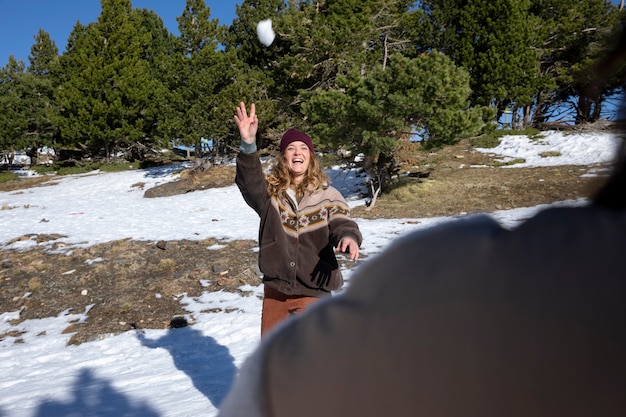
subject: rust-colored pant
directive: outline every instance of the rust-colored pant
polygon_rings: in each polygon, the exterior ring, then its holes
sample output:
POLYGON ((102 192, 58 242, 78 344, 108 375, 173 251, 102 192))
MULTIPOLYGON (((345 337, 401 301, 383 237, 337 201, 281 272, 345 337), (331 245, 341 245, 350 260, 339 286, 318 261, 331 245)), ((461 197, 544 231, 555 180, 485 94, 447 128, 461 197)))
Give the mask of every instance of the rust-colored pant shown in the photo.
POLYGON ((309 305, 319 300, 317 297, 305 296, 289 296, 265 285, 264 288, 264 298, 262 307, 261 336, 265 334, 276 325, 286 319, 291 315, 300 313, 306 309, 309 305))

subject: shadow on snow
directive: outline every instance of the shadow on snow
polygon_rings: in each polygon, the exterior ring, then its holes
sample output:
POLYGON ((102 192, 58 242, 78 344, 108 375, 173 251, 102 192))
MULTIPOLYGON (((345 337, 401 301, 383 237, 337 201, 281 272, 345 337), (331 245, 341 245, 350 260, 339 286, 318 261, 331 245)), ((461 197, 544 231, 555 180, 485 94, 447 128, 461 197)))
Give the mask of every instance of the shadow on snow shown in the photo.
POLYGON ((160 178, 167 177, 171 175, 179 172, 190 167, 191 165, 187 163, 174 163, 176 164, 171 164, 141 169, 145 172, 145 176, 149 178, 160 178))
POLYGON ((210 400, 214 407, 218 408, 228 392, 237 373, 237 369, 234 364, 234 359, 227 348, 219 344, 211 337, 205 336, 199 331, 188 326, 170 330, 163 336, 155 340, 147 339, 143 333, 138 332, 137 336, 143 345, 150 348, 160 348, 168 350, 177 368, 186 374, 192 381, 195 388, 210 400))
MULTIPOLYGON (((209 400, 217 409, 228 392, 237 372, 234 361, 227 348, 217 343, 213 338, 205 336, 199 331, 188 327, 169 330, 164 336, 154 340, 148 339, 139 331, 137 336, 143 346, 154 349, 166 349, 170 354, 176 367, 190 378, 195 388, 209 400)), ((116 417, 120 416, 131 417, 158 417, 160 414, 143 401, 134 401, 115 389, 110 381, 95 376, 91 369, 82 369, 73 386, 72 398, 66 401, 46 400, 39 405, 35 417, 66 417, 70 416, 91 417, 116 417)), ((0 417, 4 415, 0 409, 0 417)))
POLYGON ((110 382, 104 379, 95 377, 90 369, 83 369, 76 380, 73 391, 73 398, 68 401, 55 401, 49 400, 41 403, 35 415, 37 417, 68 417, 72 416, 91 417, 114 417, 122 416, 129 417, 133 416, 142 417, 156 417, 160 415, 144 403, 131 400, 123 394, 115 390, 110 382))

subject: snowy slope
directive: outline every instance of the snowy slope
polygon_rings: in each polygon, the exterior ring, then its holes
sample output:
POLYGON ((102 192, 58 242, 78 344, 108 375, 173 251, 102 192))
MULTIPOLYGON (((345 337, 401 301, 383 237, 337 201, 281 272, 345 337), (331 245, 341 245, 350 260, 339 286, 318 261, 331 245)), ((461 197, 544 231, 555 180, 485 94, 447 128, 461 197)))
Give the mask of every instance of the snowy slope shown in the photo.
MULTIPOLYGON (((12 324, 20 315, 20 311, 0 312, 0 417, 67 416, 214 416, 241 364, 259 343, 261 287, 249 287, 250 296, 227 293, 205 293, 198 298, 183 297, 181 302, 196 318, 194 326, 169 331, 161 330, 132 331, 75 346, 65 345, 71 334, 60 333, 72 322, 89 319, 89 311, 62 311, 55 317, 12 324), (221 309, 219 313, 203 313, 218 305, 221 309)), ((33 241, 10 243, 12 239, 27 234, 55 233, 65 235, 64 240, 72 245, 86 246, 128 237, 143 240, 204 239, 210 237, 230 239, 256 239, 258 220, 255 213, 247 207, 235 186, 157 199, 143 199, 143 189, 177 178, 172 167, 166 170, 160 169, 115 173, 93 173, 54 180, 56 185, 0 194, 0 247, 25 248, 37 244, 33 241), (185 218, 187 228, 178 227, 181 216, 185 218)), ((498 148, 481 150, 510 158, 525 158, 525 166, 574 164, 583 165, 611 161, 618 139, 610 134, 565 136, 550 131, 540 142, 518 136, 505 137, 498 148), (537 155, 547 150, 558 151, 560 155, 542 159, 537 155)), ((452 218, 426 218, 428 219, 357 220, 364 236, 363 253, 372 256, 384 249, 393 239, 417 229, 452 220, 452 218)), ((353 206, 364 203, 356 197, 362 185, 354 174, 338 175, 335 171, 333 184, 339 188, 353 206)), ((493 213, 506 227, 511 227, 544 207, 531 207, 493 213)), ((368 265, 364 260, 345 272, 347 279, 356 269, 368 265)), ((10 285, 10 277, 2 276, 2 285, 10 285)), ((579 201, 561 204, 585 204, 579 201)))

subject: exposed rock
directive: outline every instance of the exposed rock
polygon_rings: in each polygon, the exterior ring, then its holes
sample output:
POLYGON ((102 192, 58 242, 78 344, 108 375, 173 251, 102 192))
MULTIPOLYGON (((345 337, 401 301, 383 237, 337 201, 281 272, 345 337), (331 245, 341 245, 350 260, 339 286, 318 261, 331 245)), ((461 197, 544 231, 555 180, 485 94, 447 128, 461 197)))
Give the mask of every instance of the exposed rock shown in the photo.
POLYGON ((197 191, 194 185, 186 181, 175 181, 173 182, 169 182, 153 187, 149 189, 144 192, 144 198, 153 198, 164 197, 188 193, 190 192, 197 191))
POLYGON ((221 275, 224 274, 228 273, 228 265, 224 263, 217 263, 212 265, 212 270, 213 272, 221 275))

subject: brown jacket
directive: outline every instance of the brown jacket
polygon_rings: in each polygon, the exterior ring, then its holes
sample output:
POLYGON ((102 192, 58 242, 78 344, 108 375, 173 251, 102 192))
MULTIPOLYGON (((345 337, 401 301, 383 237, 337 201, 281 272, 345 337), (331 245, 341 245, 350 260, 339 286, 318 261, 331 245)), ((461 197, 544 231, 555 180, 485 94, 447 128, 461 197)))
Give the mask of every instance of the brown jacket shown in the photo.
POLYGON ((626 247, 626 211, 591 207, 547 209, 510 232, 485 215, 419 231, 396 242, 382 254, 362 265, 343 294, 318 303, 303 315, 292 319, 263 341, 259 349, 246 361, 234 386, 221 408, 219 417, 473 416, 492 417, 553 416, 626 416, 626 271, 623 260, 626 247))
POLYGON ((267 184, 258 155, 240 152, 237 158, 236 182, 247 204, 260 215, 259 242, 259 267, 264 276, 264 283, 287 295, 321 296, 338 289, 343 285, 343 278, 333 249, 343 237, 350 236, 360 245, 362 237, 356 222, 350 218, 350 210, 344 198, 335 188, 329 186, 323 190, 306 194, 296 206, 287 196, 283 199, 271 198, 267 191, 267 184))

